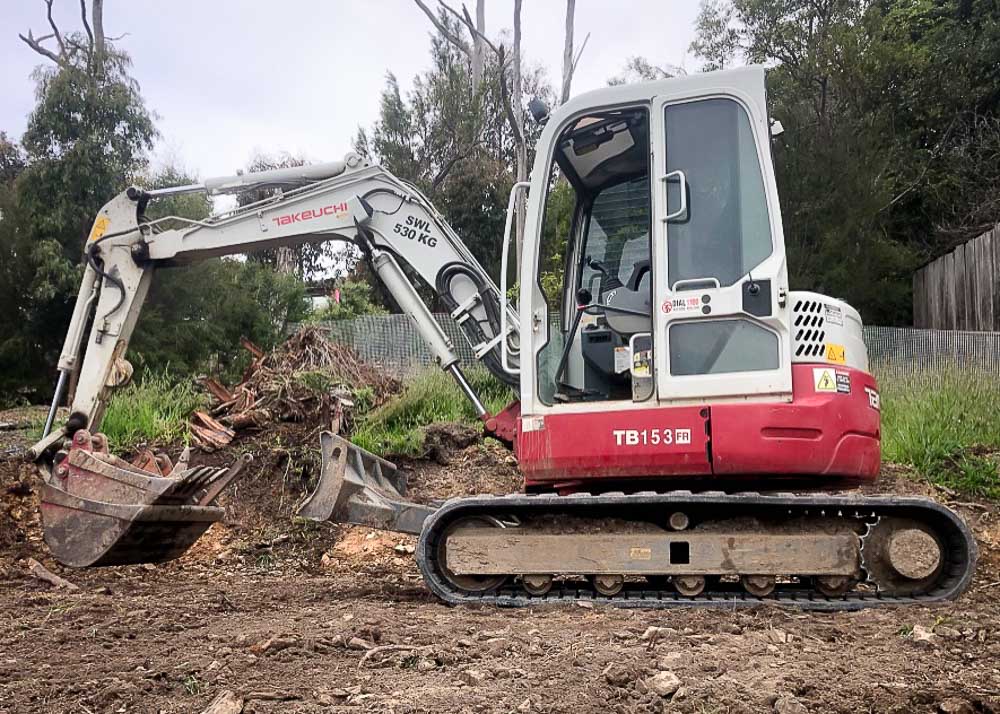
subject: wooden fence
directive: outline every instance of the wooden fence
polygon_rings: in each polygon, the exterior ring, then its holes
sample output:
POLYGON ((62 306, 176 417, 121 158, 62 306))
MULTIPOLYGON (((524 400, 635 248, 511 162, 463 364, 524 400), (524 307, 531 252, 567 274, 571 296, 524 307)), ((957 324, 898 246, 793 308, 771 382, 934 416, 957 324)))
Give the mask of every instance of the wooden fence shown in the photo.
POLYGON ((914 327, 944 330, 1000 331, 1000 224, 992 230, 962 245, 918 270, 913 277, 914 327))

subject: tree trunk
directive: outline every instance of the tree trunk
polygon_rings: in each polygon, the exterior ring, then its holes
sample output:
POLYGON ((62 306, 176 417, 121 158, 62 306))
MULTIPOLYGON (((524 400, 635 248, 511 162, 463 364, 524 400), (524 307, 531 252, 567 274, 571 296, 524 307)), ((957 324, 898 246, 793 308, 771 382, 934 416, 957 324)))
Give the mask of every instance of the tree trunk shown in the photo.
MULTIPOLYGON (((515 140, 516 164, 516 181, 526 181, 528 176, 527 161, 527 153, 524 130, 521 63, 521 14, 522 0, 515 0, 514 7, 513 59, 512 102, 516 125, 515 140)), ((518 267, 521 262, 525 223, 525 217, 526 205, 523 197, 524 193, 520 191, 516 203, 516 254, 518 267)))
POLYGON ((476 5, 476 29, 478 34, 474 33, 473 38, 473 52, 471 60, 472 79, 473 89, 477 93, 483 80, 485 44, 483 40, 486 31, 485 14, 485 0, 477 0, 476 5))
POLYGON ((92 23, 94 35, 94 51, 97 67, 103 67, 106 44, 105 33, 103 23, 103 4, 104 0, 92 0, 92 23))
POLYGON ((574 58, 573 54, 574 36, 574 28, 575 0, 567 0, 562 76, 562 85, 560 103, 564 103, 570 98, 572 78, 574 71, 574 58))
POLYGON ((276 272, 283 275, 294 275, 296 272, 296 253, 294 249, 289 247, 279 247, 276 252, 276 272))

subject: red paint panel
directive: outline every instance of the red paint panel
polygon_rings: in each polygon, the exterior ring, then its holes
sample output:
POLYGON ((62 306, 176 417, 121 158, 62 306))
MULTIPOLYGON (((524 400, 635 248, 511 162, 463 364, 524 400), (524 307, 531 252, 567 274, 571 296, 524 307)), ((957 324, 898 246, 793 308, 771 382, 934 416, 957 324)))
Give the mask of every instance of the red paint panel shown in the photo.
POLYGON ((880 412, 871 406, 871 399, 866 389, 877 390, 874 377, 859 370, 827 364, 794 364, 793 369, 793 402, 770 404, 719 404, 711 407, 714 474, 811 474, 861 479, 875 479, 880 467, 880 412), (814 369, 828 370, 849 377, 850 392, 817 391, 814 369))
MULTIPOLYGON (((546 415, 542 430, 517 432, 518 457, 527 486, 562 487, 585 490, 587 481, 655 477, 705 477, 705 488, 711 488, 713 477, 814 475, 854 481, 875 479, 880 467, 880 417, 875 379, 870 375, 854 369, 826 364, 793 364, 793 401, 776 403, 735 403, 697 406, 546 415), (840 390, 849 382, 850 391, 831 391, 817 390, 814 369, 830 370, 832 379, 840 378, 840 390), (690 442, 678 443, 677 429, 690 429, 690 442), (711 462, 707 450, 706 415, 710 413, 711 462)), ((753 487, 767 488, 765 478, 753 487)))
POLYGON ((707 453, 706 420, 700 406, 657 409, 641 409, 600 412, 545 415, 543 430, 526 432, 520 429, 518 437, 518 456, 520 465, 528 485, 573 480, 606 479, 626 477, 711 474, 707 453))

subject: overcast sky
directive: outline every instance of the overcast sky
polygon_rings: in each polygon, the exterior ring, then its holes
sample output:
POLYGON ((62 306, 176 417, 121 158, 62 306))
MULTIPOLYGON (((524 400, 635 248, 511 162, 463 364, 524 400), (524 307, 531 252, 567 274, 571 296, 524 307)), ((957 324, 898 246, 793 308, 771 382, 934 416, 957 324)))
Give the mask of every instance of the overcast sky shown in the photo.
MULTIPOLYGON (((146 104, 158 115, 157 126, 161 135, 154 153, 154 164, 177 163, 201 177, 230 174, 245 165, 254 153, 287 151, 315 161, 338 159, 349 150, 358 125, 370 126, 375 118, 386 71, 394 72, 405 92, 429 63, 430 23, 411 0, 170 0, 166 1, 106 0, 105 27, 108 35, 129 34, 117 44, 130 53, 146 104)), ((688 52, 698 0, 577 0, 575 32, 578 46, 589 31, 591 35, 574 80, 573 94, 604 86, 608 78, 620 72, 629 56, 640 55, 659 65, 672 64, 695 70, 698 64, 688 52)), ((1 0, 0 27, 0 130, 19 138, 34 102, 32 70, 44 61, 16 37, 31 28, 36 36, 48 33, 43 0, 1 0)), ((564 0, 524 0, 522 20, 524 53, 528 63, 544 66, 553 85, 559 84, 565 7, 564 0)), ((486 0, 488 34, 493 37, 512 25, 513 0, 486 0)), ((77 0, 55 0, 55 19, 62 30, 80 29, 77 0)))

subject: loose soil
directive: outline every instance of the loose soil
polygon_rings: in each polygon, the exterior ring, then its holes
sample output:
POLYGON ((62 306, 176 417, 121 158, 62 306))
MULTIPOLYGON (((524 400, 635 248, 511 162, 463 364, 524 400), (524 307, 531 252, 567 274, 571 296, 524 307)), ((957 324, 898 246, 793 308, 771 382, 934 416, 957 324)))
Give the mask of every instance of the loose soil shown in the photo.
MULTIPOLYGON (((852 613, 804 613, 765 606, 747 611, 630 611, 611 608, 557 607, 515 610, 444 606, 425 590, 412 558, 413 538, 352 527, 296 522, 290 516, 317 466, 302 426, 286 423, 258 434, 242 434, 225 454, 195 454, 198 462, 226 463, 240 450, 256 455, 249 474, 226 500, 227 522, 214 526, 190 552, 174 563, 77 571, 59 567, 46 552, 37 520, 37 481, 30 467, 10 458, 0 460, 0 712, 201 712, 219 694, 230 689, 248 712, 661 712, 1000 712, 1000 514, 994 504, 964 501, 936 490, 900 468, 888 468, 876 491, 927 494, 956 508, 974 529, 980 544, 979 566, 971 590, 954 604, 852 613), (79 591, 61 591, 26 574, 28 556, 78 585, 79 591)), ((441 438, 433 459, 400 461, 416 498, 428 502, 475 492, 508 492, 517 488, 516 463, 500 446, 479 442, 451 450, 441 438)))

